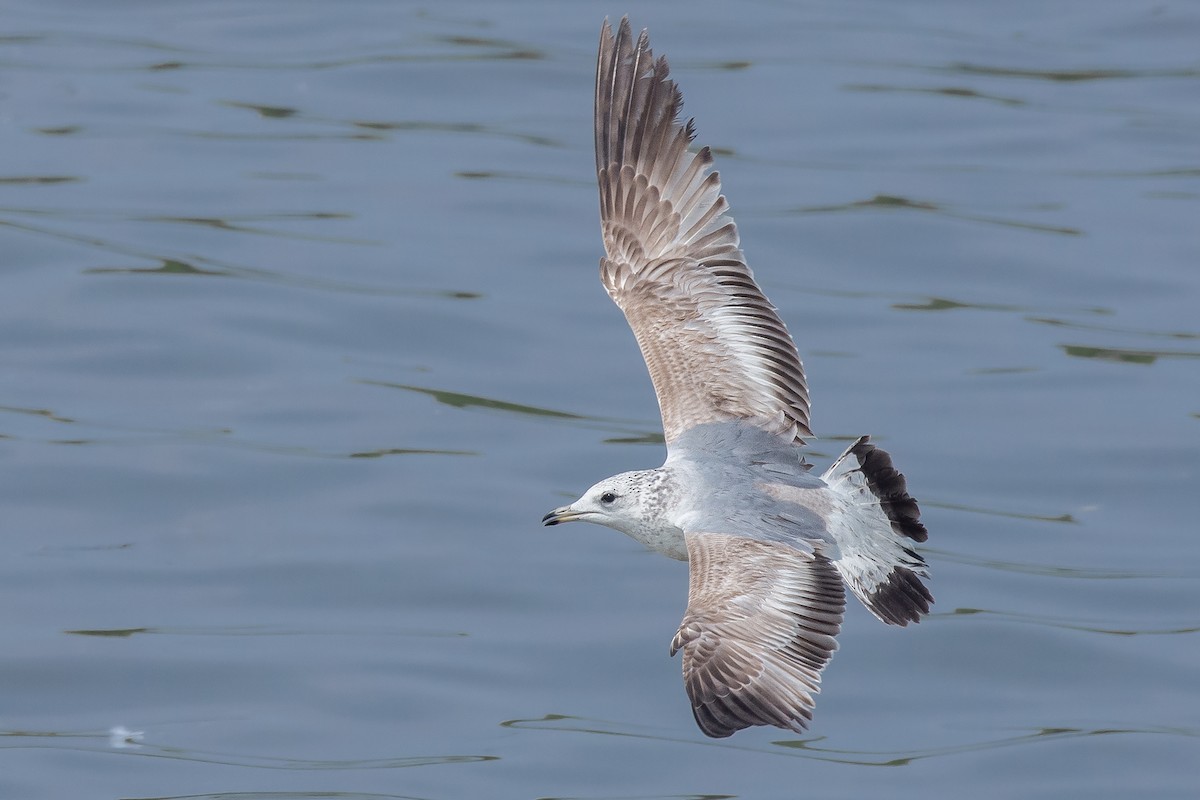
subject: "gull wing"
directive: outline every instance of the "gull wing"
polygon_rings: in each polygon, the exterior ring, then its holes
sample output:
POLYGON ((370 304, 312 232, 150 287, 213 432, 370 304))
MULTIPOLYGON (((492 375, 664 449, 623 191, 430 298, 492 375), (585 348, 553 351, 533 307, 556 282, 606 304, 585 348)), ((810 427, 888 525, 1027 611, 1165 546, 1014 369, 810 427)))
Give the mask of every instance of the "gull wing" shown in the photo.
POLYGON ((780 544, 719 533, 686 533, 690 575, 688 606, 670 652, 683 651, 683 678, 699 728, 710 737, 724 737, 753 725, 772 725, 801 732, 811 720, 815 694, 819 692, 820 674, 833 655, 845 605, 844 586, 835 567, 819 553, 807 553, 780 544))
POLYGON ((685 125, 676 120, 683 102, 664 58, 654 59, 645 31, 634 42, 628 20, 622 19, 615 37, 607 21, 602 28, 598 59, 595 110, 596 161, 605 256, 601 261, 601 281, 625 315, 639 344, 655 387, 668 445, 689 427, 710 422, 742 420, 800 443, 810 432, 807 382, 796 346, 776 311, 756 284, 739 246, 739 238, 707 147, 693 153, 687 149, 695 133, 691 121, 685 125))

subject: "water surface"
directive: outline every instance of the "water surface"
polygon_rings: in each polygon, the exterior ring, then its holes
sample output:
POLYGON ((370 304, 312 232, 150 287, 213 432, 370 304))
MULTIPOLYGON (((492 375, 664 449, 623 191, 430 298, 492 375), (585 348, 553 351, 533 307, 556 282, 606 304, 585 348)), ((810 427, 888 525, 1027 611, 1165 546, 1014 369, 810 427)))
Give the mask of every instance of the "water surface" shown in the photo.
POLYGON ((672 64, 705 144, 713 145, 750 262, 796 338, 810 376, 819 464, 864 432, 891 451, 925 510, 937 613, 917 627, 892 630, 852 607, 809 734, 760 729, 712 742, 695 729, 669 644, 686 600, 686 569, 600 527, 539 528, 540 516, 605 475, 662 461, 658 411, 632 336, 596 280, 599 243, 590 135, 594 49, 601 20, 629 9, 597 3, 211 3, 9 3, 0 40, 0 337, 0 489, 5 531, 0 569, 0 796, 16 798, 900 797, 1192 797, 1200 748, 1200 543, 1192 515, 1200 462, 1200 296, 1199 11, 1186 4, 662 3, 634 14, 672 64))

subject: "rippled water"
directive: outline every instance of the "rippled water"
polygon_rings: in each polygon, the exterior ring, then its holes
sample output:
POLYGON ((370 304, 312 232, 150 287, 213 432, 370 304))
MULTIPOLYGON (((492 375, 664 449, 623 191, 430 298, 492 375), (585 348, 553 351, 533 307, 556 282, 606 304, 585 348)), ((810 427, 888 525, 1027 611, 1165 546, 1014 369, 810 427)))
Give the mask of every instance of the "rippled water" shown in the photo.
POLYGON ((659 464, 663 453, 654 397, 626 324, 600 288, 590 120, 595 41, 601 20, 630 9, 596 3, 287 3, 7 3, 0 39, 0 337, 0 487, 4 555, 0 563, 0 798, 909 797, 1193 797, 1200 753, 1200 539, 1193 513, 1200 467, 1200 150, 1200 9, 1186 3, 660 3, 633 16, 672 63, 704 142, 714 147, 749 259, 798 341, 813 389, 817 463, 868 432, 892 452, 926 510, 937 613, 915 629, 892 630, 852 607, 809 735, 759 729, 714 742, 695 729, 669 644, 686 599, 686 569, 600 527, 539 528, 541 514, 611 472, 659 464))

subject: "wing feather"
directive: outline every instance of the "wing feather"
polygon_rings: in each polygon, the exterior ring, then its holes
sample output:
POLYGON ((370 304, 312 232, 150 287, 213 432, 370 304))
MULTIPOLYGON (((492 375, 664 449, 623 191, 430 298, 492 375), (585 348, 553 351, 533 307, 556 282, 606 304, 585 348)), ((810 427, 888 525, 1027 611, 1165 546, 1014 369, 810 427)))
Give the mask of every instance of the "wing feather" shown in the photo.
POLYGON ((654 59, 645 30, 634 42, 628 19, 622 20, 615 35, 606 21, 602 30, 598 59, 595 113, 596 163, 606 257, 601 262, 601 279, 608 293, 625 314, 642 351, 657 394, 668 445, 689 427, 708 422, 743 420, 798 442, 811 435, 808 388, 796 346, 776 311, 758 287, 740 249, 739 237, 708 148, 691 153, 694 125, 677 121, 683 99, 664 58, 654 59))
POLYGON ((688 607, 670 652, 683 651, 683 677, 698 726, 710 737, 724 737, 749 726, 770 725, 802 732, 811 718, 821 673, 837 648, 835 637, 840 628, 845 602, 843 584, 834 566, 819 554, 802 552, 780 544, 717 533, 687 533, 690 578, 688 607))

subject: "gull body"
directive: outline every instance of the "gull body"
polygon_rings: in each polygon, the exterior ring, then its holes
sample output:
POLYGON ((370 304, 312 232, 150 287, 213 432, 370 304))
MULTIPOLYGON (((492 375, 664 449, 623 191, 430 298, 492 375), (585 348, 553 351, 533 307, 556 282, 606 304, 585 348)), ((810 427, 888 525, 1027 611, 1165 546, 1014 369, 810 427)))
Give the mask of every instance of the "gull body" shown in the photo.
POLYGON ((912 544, 927 539, 917 505, 888 455, 861 436, 819 477, 803 457, 804 437, 811 436, 807 382, 795 343, 748 268, 708 148, 692 152, 693 124, 678 122, 681 97, 664 58, 654 60, 645 31, 635 42, 627 18, 614 34, 606 21, 601 32, 596 88, 596 161, 606 257, 601 260, 601 282, 628 319, 650 371, 663 420, 668 457, 661 468, 622 473, 598 482, 576 501, 546 514, 544 525, 583 520, 611 527, 670 557, 689 562, 688 608, 671 644, 671 655, 682 650, 684 681, 698 726, 709 736, 724 737, 751 725, 772 725, 801 732, 810 721, 821 673, 836 649, 847 587, 880 621, 903 626, 927 613, 933 600, 923 582, 929 571, 912 544))

